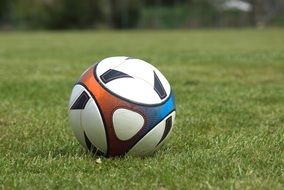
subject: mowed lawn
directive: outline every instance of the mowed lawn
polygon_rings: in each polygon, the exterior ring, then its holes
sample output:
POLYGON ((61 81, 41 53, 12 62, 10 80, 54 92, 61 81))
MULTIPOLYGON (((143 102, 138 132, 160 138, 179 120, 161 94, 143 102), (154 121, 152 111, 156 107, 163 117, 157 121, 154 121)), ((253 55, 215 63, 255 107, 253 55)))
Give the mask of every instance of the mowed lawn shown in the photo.
POLYGON ((159 190, 174 189, 284 189, 284 29, 266 29, 262 30, 246 29, 235 30, 228 29, 224 30, 160 31, 117 31, 29 32, 0 32, 0 189, 120 189, 155 189, 159 190), (83 71, 92 64, 106 57, 118 55, 125 55, 143 59, 151 63, 161 70, 168 79, 175 93, 177 114, 177 118, 173 132, 167 143, 154 155, 144 158, 127 156, 121 158, 103 159, 101 164, 96 163, 96 158, 85 151, 75 138, 68 124, 68 102, 72 87, 83 71))

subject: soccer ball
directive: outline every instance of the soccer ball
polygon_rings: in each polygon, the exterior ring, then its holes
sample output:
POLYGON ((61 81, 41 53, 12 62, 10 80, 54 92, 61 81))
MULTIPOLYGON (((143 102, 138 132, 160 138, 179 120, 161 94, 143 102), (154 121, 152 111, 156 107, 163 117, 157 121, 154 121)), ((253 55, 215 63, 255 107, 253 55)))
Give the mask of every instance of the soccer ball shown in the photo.
POLYGON ((168 82, 161 72, 147 62, 136 58, 120 56, 107 58, 92 66, 83 73, 78 81, 73 88, 69 103, 69 118, 71 127, 76 137, 83 146, 90 151, 98 155, 103 155, 107 157, 119 156, 127 154, 138 155, 150 155, 162 145, 168 137, 172 129, 175 118, 175 106, 173 94, 170 86, 168 82))

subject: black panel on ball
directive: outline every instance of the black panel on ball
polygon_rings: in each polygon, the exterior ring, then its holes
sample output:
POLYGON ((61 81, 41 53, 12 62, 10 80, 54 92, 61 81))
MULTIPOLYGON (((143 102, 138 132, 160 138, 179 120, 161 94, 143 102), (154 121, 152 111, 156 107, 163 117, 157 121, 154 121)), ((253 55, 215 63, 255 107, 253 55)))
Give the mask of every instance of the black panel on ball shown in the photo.
POLYGON ((162 137, 157 145, 159 145, 166 137, 169 133, 171 129, 172 125, 172 116, 170 116, 170 117, 166 119, 166 122, 164 132, 162 137))
POLYGON ((105 72, 105 73, 100 76, 101 80, 105 83, 107 83, 115 79, 122 78, 134 78, 129 75, 120 71, 115 70, 111 69, 109 69, 109 70, 105 72))
POLYGON ((83 91, 80 96, 79 96, 75 102, 71 107, 70 109, 73 110, 80 109, 84 109, 90 97, 88 95, 85 91, 83 91))
POLYGON ((156 73, 154 71, 154 89, 157 93, 161 99, 165 98, 167 95, 165 90, 163 86, 156 73))

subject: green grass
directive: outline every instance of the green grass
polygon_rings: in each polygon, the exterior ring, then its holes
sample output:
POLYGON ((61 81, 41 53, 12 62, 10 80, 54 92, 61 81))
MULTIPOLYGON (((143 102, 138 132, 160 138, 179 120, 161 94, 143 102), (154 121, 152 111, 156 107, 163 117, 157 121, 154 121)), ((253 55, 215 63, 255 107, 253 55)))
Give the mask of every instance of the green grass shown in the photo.
POLYGON ((232 30, 221 30, 167 31, 142 31, 98 32, 89 31, 81 32, 54 32, 0 33, 0 184, 0 189, 82 189, 202 189, 284 189, 284 29, 252 30, 254 29, 232 30), (102 164, 97 164, 94 157, 84 151, 75 138, 68 125, 68 101, 73 85, 83 71, 93 63, 103 58, 116 55, 127 55, 147 60, 161 70, 169 80, 175 93, 177 109, 177 118, 173 132, 168 142, 154 156, 143 158, 127 156, 122 158, 102 159, 102 164))

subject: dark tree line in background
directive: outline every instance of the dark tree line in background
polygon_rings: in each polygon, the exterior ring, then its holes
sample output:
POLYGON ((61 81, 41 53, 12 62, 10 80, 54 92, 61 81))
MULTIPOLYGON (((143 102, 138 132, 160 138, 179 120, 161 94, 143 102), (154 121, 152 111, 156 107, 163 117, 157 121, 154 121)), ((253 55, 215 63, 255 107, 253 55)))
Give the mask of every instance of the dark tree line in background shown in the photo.
POLYGON ((284 0, 248 0, 253 6, 254 4, 252 11, 253 19, 254 23, 258 26, 263 26, 267 25, 271 22, 273 22, 276 24, 282 24, 283 26, 284 20, 284 0))
POLYGON ((269 25, 284 25, 284 0, 241 0, 204 0, 0 0, 0 29, 66 29, 89 28, 178 28, 201 27, 218 27, 227 26, 231 27, 248 26, 256 26, 263 27, 269 25), (226 3, 233 3, 235 5, 239 3, 249 3, 251 8, 247 10, 236 7, 225 7, 226 3))

